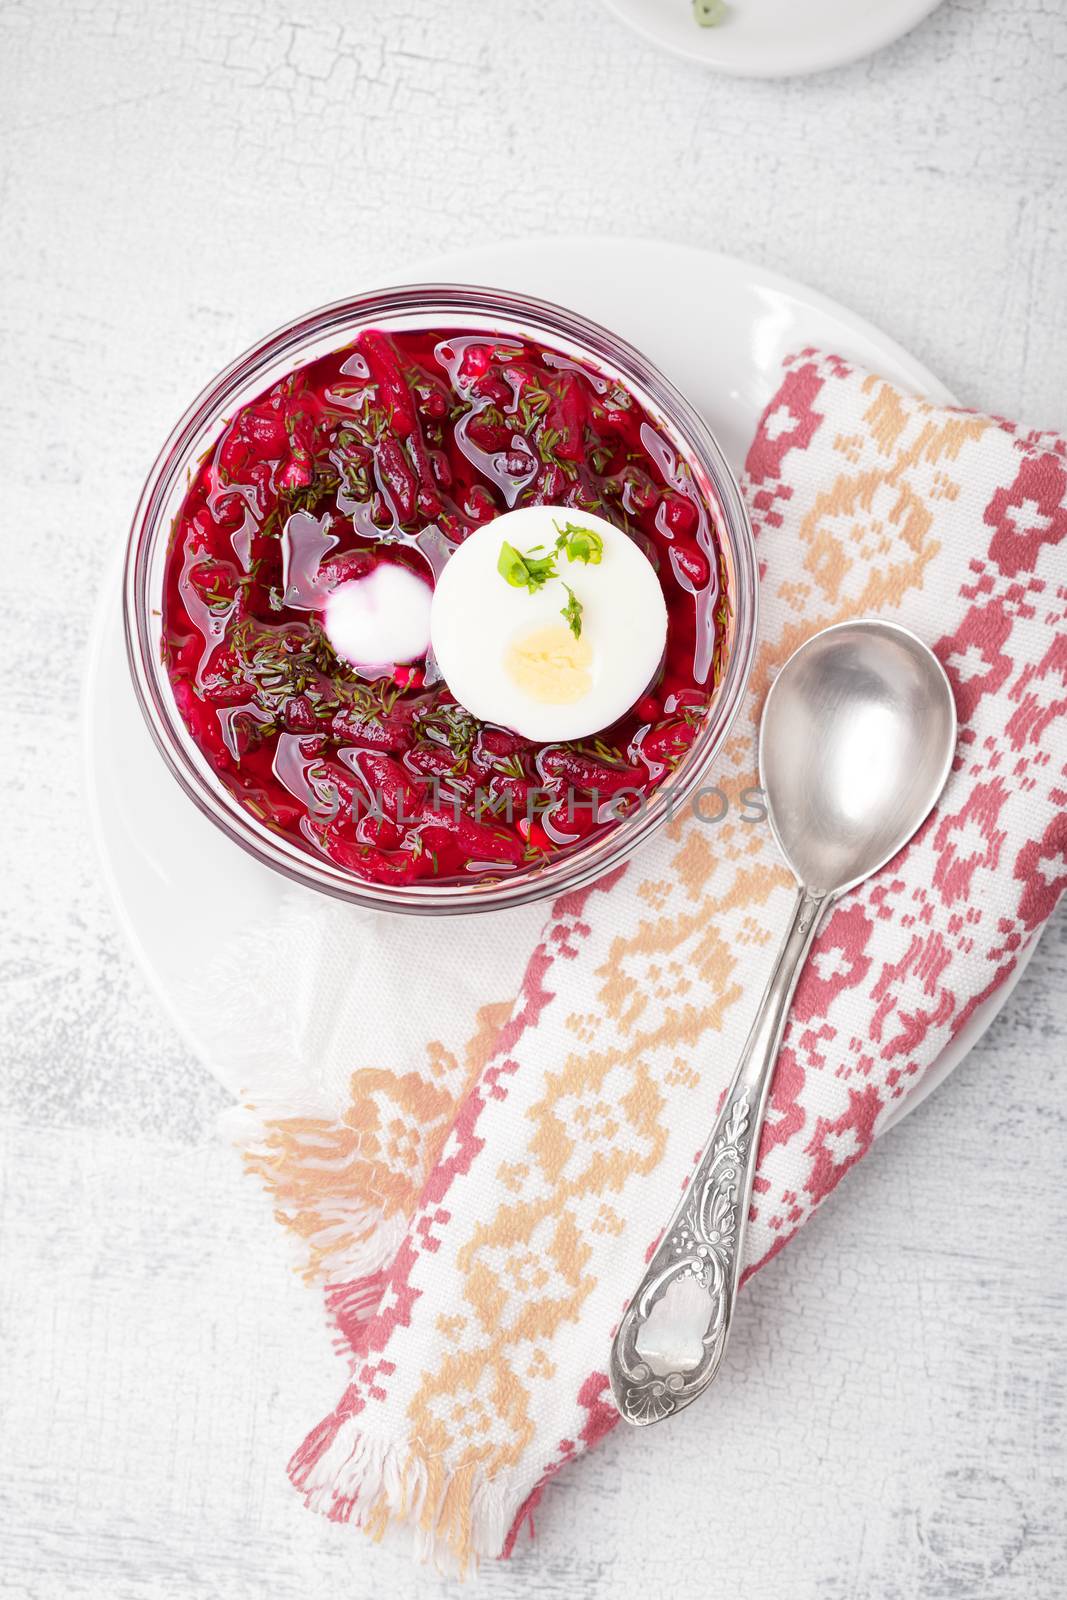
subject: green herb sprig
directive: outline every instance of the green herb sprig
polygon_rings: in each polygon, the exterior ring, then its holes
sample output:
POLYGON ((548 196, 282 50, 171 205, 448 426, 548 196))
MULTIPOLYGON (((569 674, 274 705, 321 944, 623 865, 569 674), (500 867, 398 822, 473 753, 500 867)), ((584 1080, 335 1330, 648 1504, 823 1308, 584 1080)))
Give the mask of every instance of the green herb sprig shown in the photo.
POLYGON ((511 586, 519 588, 526 587, 531 593, 535 593, 545 586, 550 579, 556 576, 556 556, 554 552, 546 556, 537 556, 536 551, 544 548, 539 545, 523 555, 507 541, 503 541, 497 565, 498 571, 511 586))
POLYGON ((595 530, 568 522, 561 531, 558 524, 554 522, 557 532, 556 551, 565 551, 569 561, 579 561, 590 566, 600 564, 603 553, 603 538, 595 530))
POLYGON ((561 610, 560 614, 568 624, 573 635, 576 639, 580 639, 582 628, 582 605, 568 585, 564 584, 568 597, 567 603, 561 610))
MULTIPOLYGON (((503 541, 496 569, 509 585, 537 593, 552 579, 559 577, 558 558, 563 553, 571 563, 578 561, 585 565, 599 565, 603 555, 603 537, 593 529, 569 521, 562 527, 554 521, 557 536, 554 548, 545 555, 543 545, 534 546, 524 554, 507 541, 503 541)), ((570 586, 564 583, 568 599, 560 613, 577 639, 581 636, 583 607, 570 586)))

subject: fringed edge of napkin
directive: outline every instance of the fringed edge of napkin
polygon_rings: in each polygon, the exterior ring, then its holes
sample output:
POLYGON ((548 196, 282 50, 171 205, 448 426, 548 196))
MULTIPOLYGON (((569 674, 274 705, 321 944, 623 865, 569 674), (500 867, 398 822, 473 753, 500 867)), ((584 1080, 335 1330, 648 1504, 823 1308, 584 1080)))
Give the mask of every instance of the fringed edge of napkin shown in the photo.
POLYGON ((403 1525, 411 1532, 416 1556, 444 1571, 467 1572, 483 1557, 497 1556, 505 1550, 514 1524, 522 1519, 524 1504, 517 1508, 502 1484, 488 1479, 480 1461, 471 1461, 449 1472, 440 1456, 421 1450, 413 1441, 387 1441, 361 1431, 355 1415, 339 1419, 334 1415, 323 1422, 295 1453, 288 1466, 289 1477, 309 1508, 335 1522, 352 1523, 378 1542, 392 1526, 403 1525))
POLYGON ((334 1320, 369 1292, 365 1287, 391 1261, 407 1230, 424 1182, 434 1167, 466 1095, 493 1054, 515 1005, 512 1000, 487 1002, 477 1010, 473 1032, 458 1061, 437 1041, 427 1041, 425 1067, 395 1073, 386 1068, 355 1068, 351 1078, 349 1107, 344 1115, 319 1113, 294 1094, 243 1102, 222 1115, 220 1132, 238 1148, 246 1173, 259 1182, 274 1206, 274 1216, 292 1240, 295 1266, 308 1283, 324 1282, 334 1320), (409 1097, 432 1134, 427 1136, 415 1176, 403 1184, 394 1166, 376 1155, 374 1131, 364 1125, 363 1113, 376 1087, 409 1097))
POLYGON ((377 1542, 396 1529, 411 1535, 413 1554, 442 1572, 463 1575, 477 1567, 482 1559, 510 1558, 524 1527, 533 1536, 535 1514, 546 1486, 562 1468, 613 1430, 621 1422, 605 1372, 592 1371, 578 1389, 577 1404, 585 1419, 572 1440, 561 1441, 559 1452, 534 1481, 506 1487, 487 1470, 489 1449, 450 1472, 444 1468, 441 1455, 410 1439, 388 1442, 359 1428, 360 1398, 348 1395, 294 1453, 287 1466, 290 1479, 308 1508, 330 1520, 355 1526, 377 1542))
POLYGON ((288 1237, 294 1267, 309 1284, 324 1283, 329 1293, 373 1278, 390 1262, 411 1221, 406 1209, 385 1215, 381 1199, 376 1204, 359 1191, 369 1163, 361 1159, 358 1134, 334 1117, 301 1114, 291 1103, 245 1104, 225 1114, 221 1124, 224 1135, 237 1147, 246 1174, 256 1179, 273 1204, 273 1215, 288 1237))

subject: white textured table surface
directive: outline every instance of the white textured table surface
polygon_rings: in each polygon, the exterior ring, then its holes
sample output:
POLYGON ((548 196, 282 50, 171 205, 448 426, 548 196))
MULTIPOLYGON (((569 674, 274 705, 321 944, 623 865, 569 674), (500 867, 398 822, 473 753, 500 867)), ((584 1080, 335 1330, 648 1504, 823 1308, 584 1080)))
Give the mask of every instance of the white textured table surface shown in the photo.
MULTIPOLYGON (((222 1095, 183 1049, 134 970, 105 901, 82 821, 76 711, 91 608, 155 449, 189 394, 256 335, 423 252, 483 236, 616 230, 718 247, 800 276, 881 323, 971 404, 1067 427, 1064 187, 1067 41, 1062 0, 950 0, 913 34, 871 61, 815 79, 781 84, 728 82, 647 50, 590 0, 0 0, 0 470, 3 476, 5 735, 0 1132, 0 1595, 306 1599, 436 1592, 435 1578, 300 1509, 283 1476, 285 1455, 341 1381, 314 1299, 291 1277, 266 1207, 212 1133, 222 1095)), ((1060 915, 1003 1017, 946 1087, 862 1164, 811 1227, 750 1290, 716 1399, 640 1439, 622 1430, 545 1494, 535 1545, 478 1579, 478 1593, 765 1600, 910 1600, 913 1596, 1050 1597, 1064 1593, 1067 1074, 1066 918, 1060 915)))

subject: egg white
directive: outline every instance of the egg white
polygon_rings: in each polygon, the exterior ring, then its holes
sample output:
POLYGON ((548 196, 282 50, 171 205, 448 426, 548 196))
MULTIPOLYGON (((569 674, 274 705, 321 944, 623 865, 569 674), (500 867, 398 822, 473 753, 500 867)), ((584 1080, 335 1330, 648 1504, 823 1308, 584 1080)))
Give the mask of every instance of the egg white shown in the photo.
POLYGON ((453 696, 480 720, 498 724, 539 742, 579 739, 604 729, 628 711, 646 690, 660 666, 666 641, 667 611, 658 576, 650 561, 629 536, 599 516, 569 508, 546 506, 509 511, 475 531, 449 558, 437 580, 430 612, 431 646, 438 666, 453 696), (548 703, 523 690, 505 666, 510 649, 526 635, 562 622, 561 612, 568 599, 565 583, 582 605, 581 636, 590 648, 587 691, 564 704, 548 703), (557 531, 568 522, 594 530, 604 540, 600 564, 572 563, 562 551, 557 559, 558 576, 536 593, 510 585, 497 569, 502 545, 506 540, 523 555, 540 545, 545 555, 555 546, 557 531))

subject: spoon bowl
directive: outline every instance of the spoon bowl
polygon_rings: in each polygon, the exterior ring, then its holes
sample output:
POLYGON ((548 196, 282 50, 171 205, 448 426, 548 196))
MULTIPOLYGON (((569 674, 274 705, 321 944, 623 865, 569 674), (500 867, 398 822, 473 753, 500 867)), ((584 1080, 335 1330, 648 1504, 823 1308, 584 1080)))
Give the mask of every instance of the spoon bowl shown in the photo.
POLYGON ((947 778, 955 751, 956 717, 950 684, 937 658, 917 637, 898 625, 875 619, 838 624, 812 637, 792 655, 767 694, 760 731, 759 764, 770 824, 778 845, 799 882, 816 895, 841 893, 880 869, 902 848, 930 811, 947 778))

